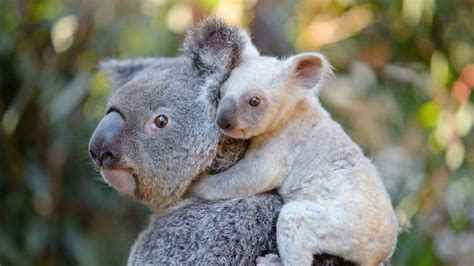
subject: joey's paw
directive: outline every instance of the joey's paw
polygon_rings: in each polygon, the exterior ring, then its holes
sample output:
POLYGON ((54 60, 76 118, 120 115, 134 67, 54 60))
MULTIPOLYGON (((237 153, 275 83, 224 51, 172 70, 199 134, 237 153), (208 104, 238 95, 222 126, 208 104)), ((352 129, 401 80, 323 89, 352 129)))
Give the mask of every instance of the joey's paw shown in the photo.
POLYGON ((257 265, 258 266, 282 266, 283 264, 279 256, 275 254, 266 254, 268 255, 258 257, 256 261, 257 265))
POLYGON ((194 197, 206 200, 213 200, 217 199, 214 194, 211 188, 210 190, 209 187, 210 185, 206 182, 202 180, 200 181, 199 181, 192 187, 190 191, 190 195, 194 197))
POLYGON ((205 199, 205 193, 199 184, 196 184, 196 185, 192 187, 190 191, 190 195, 197 198, 205 199))

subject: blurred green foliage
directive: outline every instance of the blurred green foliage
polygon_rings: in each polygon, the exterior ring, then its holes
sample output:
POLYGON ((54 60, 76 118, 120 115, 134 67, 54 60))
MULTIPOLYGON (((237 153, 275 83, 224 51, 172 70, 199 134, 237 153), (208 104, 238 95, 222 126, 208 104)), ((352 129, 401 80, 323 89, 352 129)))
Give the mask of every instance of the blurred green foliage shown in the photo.
POLYGON ((322 1, 251 1, 229 0, 180 1, 150 0, 16 1, 0 0, 0 248, 0 265, 111 265, 124 264, 134 238, 146 224, 149 213, 143 206, 119 195, 102 183, 88 156, 87 141, 102 115, 110 92, 105 76, 96 70, 97 62, 106 57, 175 56, 187 28, 207 14, 214 14, 250 29, 262 53, 283 56, 296 52, 320 50, 329 56, 338 73, 321 95, 326 105, 377 165, 392 196, 403 229, 393 261, 394 265, 469 265, 474 259, 474 134, 472 130, 474 112, 472 91, 474 84, 474 21, 472 1, 425 0, 377 1, 334 0, 322 1))

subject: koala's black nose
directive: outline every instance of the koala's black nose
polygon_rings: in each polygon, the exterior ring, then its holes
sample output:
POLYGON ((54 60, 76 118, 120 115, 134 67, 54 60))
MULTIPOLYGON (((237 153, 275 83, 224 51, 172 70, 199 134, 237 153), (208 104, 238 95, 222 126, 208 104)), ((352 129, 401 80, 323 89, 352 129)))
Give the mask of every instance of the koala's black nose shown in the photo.
POLYGON ((122 156, 120 147, 119 136, 125 124, 125 121, 119 113, 115 112, 109 112, 102 120, 97 127, 92 136, 89 145, 89 152, 92 159, 97 166, 104 167, 116 167, 122 156))
POLYGON ((237 108, 236 107, 236 103, 233 99, 229 99, 223 101, 219 104, 216 121, 220 128, 225 129, 231 129, 234 125, 234 123, 236 115, 237 108))

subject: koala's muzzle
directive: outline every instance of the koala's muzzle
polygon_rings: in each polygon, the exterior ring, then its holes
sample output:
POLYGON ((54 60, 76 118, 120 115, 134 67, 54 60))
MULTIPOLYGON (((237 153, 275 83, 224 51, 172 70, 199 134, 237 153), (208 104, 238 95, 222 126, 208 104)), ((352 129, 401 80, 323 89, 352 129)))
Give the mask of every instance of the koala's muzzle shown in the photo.
POLYGON ((90 155, 96 165, 100 167, 111 168, 117 167, 122 155, 120 148, 119 137, 125 124, 124 118, 118 112, 109 112, 101 121, 92 135, 89 145, 89 149, 90 155))
POLYGON ((231 129, 235 126, 236 114, 237 109, 237 105, 235 101, 231 99, 229 99, 221 102, 218 109, 216 121, 220 128, 225 129, 223 130, 231 129))
POLYGON ((95 164, 101 168, 100 170, 107 183, 120 192, 133 197, 137 186, 135 179, 132 173, 121 164, 122 154, 120 139, 120 137, 125 125, 125 119, 117 112, 113 111, 106 115, 101 121, 92 135, 89 145, 89 152, 95 164))

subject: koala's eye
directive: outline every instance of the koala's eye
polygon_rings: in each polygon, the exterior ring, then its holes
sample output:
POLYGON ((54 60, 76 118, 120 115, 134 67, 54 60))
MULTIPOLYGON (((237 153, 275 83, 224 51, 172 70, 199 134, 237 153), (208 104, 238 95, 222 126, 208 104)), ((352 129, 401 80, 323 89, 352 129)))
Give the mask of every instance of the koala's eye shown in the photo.
POLYGON ((168 117, 164 115, 158 115, 155 119, 154 121, 155 125, 159 128, 163 128, 167 126, 168 122, 168 117))
POLYGON ((255 107, 259 105, 260 101, 259 97, 254 96, 250 99, 249 104, 254 107, 255 107))

